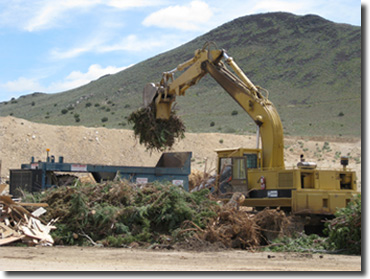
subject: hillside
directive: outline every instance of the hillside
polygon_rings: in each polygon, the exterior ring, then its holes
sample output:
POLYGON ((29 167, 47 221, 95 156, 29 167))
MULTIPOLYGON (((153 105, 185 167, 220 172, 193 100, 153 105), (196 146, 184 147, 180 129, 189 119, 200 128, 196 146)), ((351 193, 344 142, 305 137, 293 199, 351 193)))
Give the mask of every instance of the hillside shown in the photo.
MULTIPOLYGON (((275 104, 283 122, 285 135, 312 135, 361 136, 361 27, 334 23, 314 15, 298 16, 286 13, 268 13, 242 17, 225 24, 177 48, 144 61, 114 75, 108 75, 79 88, 56 94, 33 93, 8 102, 0 103, 0 117, 9 115, 37 122, 61 125, 80 125, 93 127, 104 126, 110 128, 128 128, 126 119, 128 115, 142 105, 142 90, 146 83, 160 81, 162 71, 170 70, 191 57, 196 49, 201 48, 206 41, 215 41, 219 47, 227 50, 254 83, 269 90, 269 98, 275 104)), ((185 97, 176 98, 178 113, 185 122, 188 132, 255 133, 255 125, 236 103, 207 75, 198 85, 189 89, 185 97)))

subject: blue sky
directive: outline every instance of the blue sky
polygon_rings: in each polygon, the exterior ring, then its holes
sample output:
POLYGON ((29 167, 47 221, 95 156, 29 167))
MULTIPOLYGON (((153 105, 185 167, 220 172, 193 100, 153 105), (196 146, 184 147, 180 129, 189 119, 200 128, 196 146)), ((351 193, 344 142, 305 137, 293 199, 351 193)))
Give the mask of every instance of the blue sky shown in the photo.
POLYGON ((153 56, 176 47, 225 23, 238 17, 252 14, 279 11, 290 12, 299 15, 316 14, 335 22, 361 26, 361 0, 205 0, 172 1, 164 0, 0 0, 0 102, 35 92, 55 93, 78 87, 109 73, 115 73, 153 56))

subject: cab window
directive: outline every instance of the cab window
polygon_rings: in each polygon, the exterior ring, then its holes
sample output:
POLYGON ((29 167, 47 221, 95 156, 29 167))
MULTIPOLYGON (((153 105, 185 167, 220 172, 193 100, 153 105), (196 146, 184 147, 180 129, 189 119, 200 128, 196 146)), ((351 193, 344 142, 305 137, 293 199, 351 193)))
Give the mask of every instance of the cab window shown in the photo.
POLYGON ((233 179, 246 179, 246 171, 245 158, 233 158, 233 169, 232 173, 233 179))
POLYGON ((248 170, 250 168, 257 168, 257 154, 244 154, 245 158, 246 156, 247 162, 247 166, 248 170))

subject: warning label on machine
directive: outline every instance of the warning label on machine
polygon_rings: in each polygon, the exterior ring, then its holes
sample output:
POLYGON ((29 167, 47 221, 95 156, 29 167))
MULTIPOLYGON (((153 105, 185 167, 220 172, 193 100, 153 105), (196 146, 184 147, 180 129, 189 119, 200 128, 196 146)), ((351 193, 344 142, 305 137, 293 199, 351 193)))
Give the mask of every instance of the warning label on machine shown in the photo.
POLYGON ((71 171, 80 172, 86 172, 87 170, 87 165, 85 164, 72 164, 71 167, 71 171))

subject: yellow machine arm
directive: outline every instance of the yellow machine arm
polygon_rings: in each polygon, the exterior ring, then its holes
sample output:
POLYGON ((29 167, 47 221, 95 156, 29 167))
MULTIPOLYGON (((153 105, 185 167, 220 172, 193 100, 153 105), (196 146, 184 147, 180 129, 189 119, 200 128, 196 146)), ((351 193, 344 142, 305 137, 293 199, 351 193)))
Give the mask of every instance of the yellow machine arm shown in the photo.
POLYGON ((254 121, 258 125, 261 137, 263 167, 269 169, 284 168, 284 158, 283 129, 281 121, 275 107, 266 97, 261 94, 262 89, 255 86, 237 65, 232 58, 228 56, 224 50, 215 49, 211 50, 206 48, 211 44, 207 42, 202 49, 196 50, 193 58, 179 65, 172 71, 163 73, 161 81, 156 84, 151 83, 146 86, 143 93, 144 105, 147 106, 154 101, 156 104, 156 118, 167 119, 170 117, 171 106, 177 95, 179 96, 184 95, 186 90, 191 86, 195 85, 205 75, 209 73, 225 90, 248 114, 254 121), (227 69, 223 61, 224 61, 233 69, 234 73, 227 69), (175 79, 174 75, 178 71, 185 71, 175 79))

